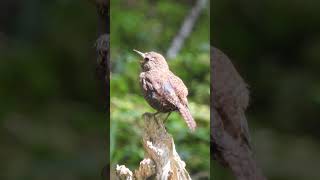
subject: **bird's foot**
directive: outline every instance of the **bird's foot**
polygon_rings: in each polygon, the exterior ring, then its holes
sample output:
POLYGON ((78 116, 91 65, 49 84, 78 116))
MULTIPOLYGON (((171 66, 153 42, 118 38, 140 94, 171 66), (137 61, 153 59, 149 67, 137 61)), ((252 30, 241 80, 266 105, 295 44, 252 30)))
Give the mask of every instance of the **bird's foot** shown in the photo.
POLYGON ((166 117, 163 121, 163 123, 165 123, 170 115, 172 113, 170 112, 169 112, 166 117))
POLYGON ((158 110, 157 112, 153 114, 155 116, 159 114, 160 112, 158 110))

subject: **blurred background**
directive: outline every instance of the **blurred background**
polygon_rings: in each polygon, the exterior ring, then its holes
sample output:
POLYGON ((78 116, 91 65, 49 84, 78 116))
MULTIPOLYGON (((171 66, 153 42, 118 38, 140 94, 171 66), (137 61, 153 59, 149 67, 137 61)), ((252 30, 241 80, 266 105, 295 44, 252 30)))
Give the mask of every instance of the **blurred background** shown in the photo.
POLYGON ((15 0, 0 0, 0 7, 0 139, 1 143, 0 154, 0 179, 21 180, 29 180, 64 179, 73 180, 100 179, 101 169, 108 160, 106 138, 108 133, 107 126, 106 99, 104 99, 104 91, 101 81, 98 81, 95 72, 95 41, 98 36, 96 7, 88 1, 63 0, 51 1, 33 0, 29 1, 15 0))
MULTIPOLYGON (((271 180, 293 180, 320 179, 319 169, 320 165, 320 133, 319 129, 320 101, 320 73, 319 69, 320 63, 320 1, 314 0, 297 1, 285 0, 272 1, 266 0, 255 1, 251 0, 240 1, 234 0, 213 0, 211 4, 211 44, 225 52, 233 62, 242 76, 249 85, 251 93, 251 101, 247 114, 256 158, 264 173, 271 180)), ((216 179, 233 179, 228 171, 222 168, 214 162, 212 176, 216 179)))
MULTIPOLYGON (((142 114, 146 112, 156 112, 146 103, 140 90, 139 81, 140 68, 139 61, 141 57, 131 50, 137 49, 143 52, 154 51, 161 53, 166 57, 166 53, 170 45, 196 1, 188 0, 179 0, 175 1, 165 0, 158 1, 148 0, 142 0, 138 1, 130 0, 111 0, 111 82, 110 86, 111 92, 111 133, 110 140, 111 168, 114 168, 116 164, 124 164, 132 170, 137 168, 144 155, 141 141, 143 126, 142 114)), ((209 139, 209 120, 210 92, 209 27, 209 7, 207 3, 199 17, 190 35, 184 43, 181 50, 175 58, 166 58, 171 70, 184 81, 189 90, 189 95, 188 97, 191 111, 198 125, 195 133, 190 133, 187 126, 178 113, 172 113, 166 123, 167 128, 169 133, 173 135, 176 145, 176 149, 180 156, 186 163, 186 167, 190 174, 196 178, 201 176, 208 180, 210 158, 209 139)))

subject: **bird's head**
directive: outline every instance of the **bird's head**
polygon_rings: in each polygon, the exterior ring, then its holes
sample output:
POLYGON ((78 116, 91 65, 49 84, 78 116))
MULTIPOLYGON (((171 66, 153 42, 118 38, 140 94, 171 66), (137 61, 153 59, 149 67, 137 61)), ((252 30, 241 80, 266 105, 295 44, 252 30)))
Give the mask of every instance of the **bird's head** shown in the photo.
POLYGON ((142 56, 143 59, 140 62, 141 67, 143 71, 147 71, 155 69, 168 70, 169 68, 167 63, 165 59, 161 54, 154 52, 149 52, 143 53, 137 50, 133 50, 137 53, 142 56))

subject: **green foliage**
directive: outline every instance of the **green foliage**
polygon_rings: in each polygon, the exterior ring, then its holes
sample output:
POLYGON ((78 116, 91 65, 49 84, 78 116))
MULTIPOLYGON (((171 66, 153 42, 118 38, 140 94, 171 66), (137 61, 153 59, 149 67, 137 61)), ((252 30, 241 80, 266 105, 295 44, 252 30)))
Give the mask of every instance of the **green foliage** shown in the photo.
MULTIPOLYGON (((111 156, 112 164, 124 164, 134 169, 137 168, 144 155, 141 140, 143 125, 142 114, 146 112, 156 112, 147 103, 144 99, 140 90, 139 81, 140 68, 139 61, 141 57, 138 56, 131 50, 136 49, 143 51, 155 51, 164 55, 174 37, 178 32, 183 21, 189 10, 193 4, 165 0, 154 2, 143 0, 130 4, 126 1, 113 0, 111 3, 111 61, 112 65, 111 86, 111 156)), ((188 37, 179 55, 174 59, 167 59, 171 70, 183 80, 188 88, 189 92, 188 97, 191 111, 198 125, 195 133, 190 133, 184 121, 178 113, 172 113, 166 123, 168 131, 173 135, 178 153, 186 162, 188 170, 193 173, 205 171, 209 172, 210 157, 209 126, 210 113, 209 109, 210 93, 210 86, 209 33, 208 24, 209 20, 207 8, 201 16, 194 29, 190 37, 188 37)))

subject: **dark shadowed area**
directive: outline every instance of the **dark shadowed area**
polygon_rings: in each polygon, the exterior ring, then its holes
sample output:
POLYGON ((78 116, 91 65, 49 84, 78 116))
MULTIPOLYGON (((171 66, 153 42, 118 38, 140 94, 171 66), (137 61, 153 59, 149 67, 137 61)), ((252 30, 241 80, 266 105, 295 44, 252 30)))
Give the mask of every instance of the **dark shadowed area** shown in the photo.
POLYGON ((88 1, 66 1, 62 0, 54 1, 48 1, 34 0, 30 1, 12 0, 1 0, 0 5, 0 133, 1 146, 0 151, 1 164, 0 169, 0 179, 25 180, 65 179, 74 180, 99 179, 102 167, 107 160, 106 127, 106 112, 103 86, 97 79, 95 72, 95 41, 98 36, 96 6, 88 1))
MULTIPOLYGON (((251 94, 251 100, 247 113, 249 126, 255 151, 255 156, 265 175, 271 180, 292 180, 319 179, 320 175, 318 171, 320 164, 320 134, 318 129, 319 125, 320 105, 320 73, 319 69, 320 61, 320 16, 319 12, 320 2, 315 0, 297 1, 284 0, 274 1, 262 0, 258 1, 248 0, 244 1, 228 0, 214 0, 211 4, 211 44, 225 52, 233 62, 242 76, 248 84, 251 94)), ((233 179, 228 171, 213 163, 212 168, 212 176, 218 179, 233 179)))

